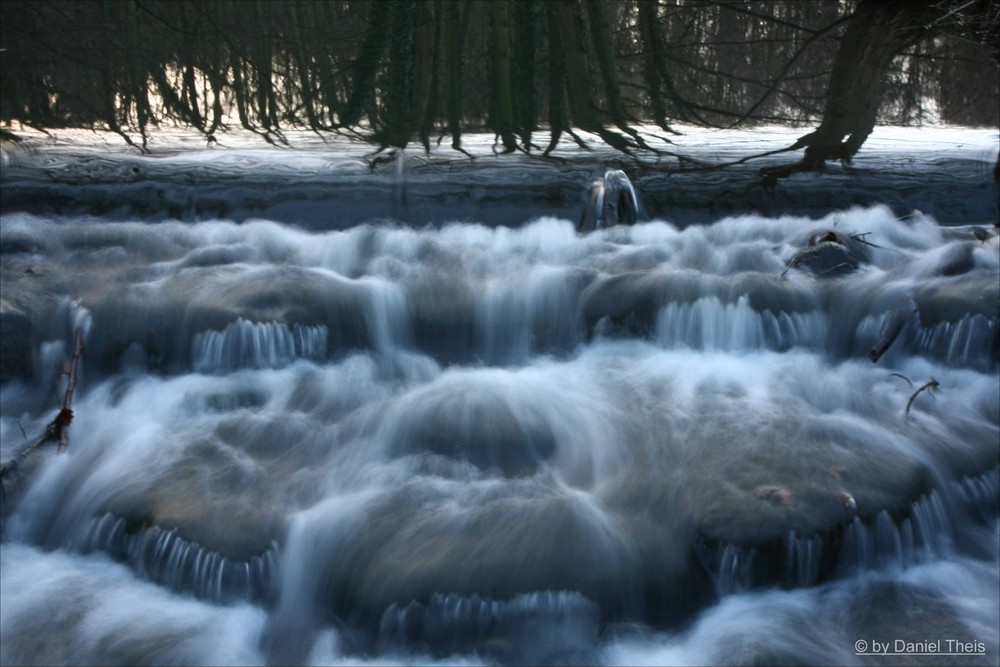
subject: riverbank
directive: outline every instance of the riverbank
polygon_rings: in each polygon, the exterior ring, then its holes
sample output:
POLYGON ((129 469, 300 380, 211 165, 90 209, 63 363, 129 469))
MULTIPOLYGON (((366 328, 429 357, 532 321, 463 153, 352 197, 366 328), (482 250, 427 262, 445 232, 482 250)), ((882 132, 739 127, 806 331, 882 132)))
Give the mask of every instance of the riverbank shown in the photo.
POLYGON ((288 147, 273 147, 251 132, 224 133, 211 145, 201 135, 169 130, 153 135, 145 156, 110 132, 56 131, 49 137, 31 132, 5 168, 0 201, 5 212, 22 211, 39 215, 97 214, 113 219, 244 220, 262 218, 321 231, 388 219, 416 226, 470 220, 491 226, 517 226, 542 215, 578 220, 590 179, 611 167, 624 169, 640 193, 641 219, 662 219, 680 227, 710 222, 729 215, 795 215, 815 218, 854 206, 888 205, 899 217, 919 210, 945 225, 992 224, 998 220, 998 187, 993 171, 998 156, 997 130, 948 127, 878 127, 851 165, 831 164, 824 173, 798 173, 766 187, 760 169, 798 160, 800 153, 779 154, 725 167, 717 166, 791 145, 807 128, 766 127, 753 130, 710 130, 690 127, 669 144, 654 139, 664 133, 646 128, 653 147, 689 158, 682 164, 674 157, 644 152, 630 158, 589 137, 592 151, 583 151, 565 137, 549 159, 523 154, 494 155, 491 135, 466 135, 464 145, 472 159, 441 144, 426 157, 418 146, 411 146, 402 158, 378 163, 372 146, 355 138, 298 131, 287 135, 288 147))

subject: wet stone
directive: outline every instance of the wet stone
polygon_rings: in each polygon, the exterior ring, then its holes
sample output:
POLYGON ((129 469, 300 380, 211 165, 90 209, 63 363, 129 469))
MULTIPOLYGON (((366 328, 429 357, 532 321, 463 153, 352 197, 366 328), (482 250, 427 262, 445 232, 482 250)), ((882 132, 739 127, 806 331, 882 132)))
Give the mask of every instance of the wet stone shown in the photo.
POLYGON ((818 277, 835 277, 851 273, 858 269, 864 258, 862 243, 853 238, 848 238, 832 231, 815 233, 809 240, 808 246, 797 253, 789 263, 789 267, 807 270, 818 277))

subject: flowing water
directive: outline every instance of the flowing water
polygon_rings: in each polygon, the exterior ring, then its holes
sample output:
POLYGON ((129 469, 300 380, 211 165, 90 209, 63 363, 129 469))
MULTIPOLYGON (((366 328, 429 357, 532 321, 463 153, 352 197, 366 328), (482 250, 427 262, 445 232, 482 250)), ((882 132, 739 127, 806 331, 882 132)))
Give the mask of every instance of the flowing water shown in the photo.
POLYGON ((996 664, 1000 647, 1000 420, 998 239, 967 226, 947 228, 920 212, 905 220, 877 205, 811 217, 744 215, 682 229, 659 219, 577 235, 573 220, 542 215, 489 226, 472 221, 420 226, 386 220, 329 232, 263 220, 159 221, 6 211, 2 221, 5 309, 31 304, 33 374, 0 387, 0 459, 9 460, 53 418, 62 400, 75 330, 85 338, 67 453, 32 456, 7 492, 0 559, 0 662, 7 664, 567 663, 630 664, 909 664, 943 657, 865 654, 944 651, 955 664, 996 664), (832 230, 852 267, 821 261, 822 240, 832 230))

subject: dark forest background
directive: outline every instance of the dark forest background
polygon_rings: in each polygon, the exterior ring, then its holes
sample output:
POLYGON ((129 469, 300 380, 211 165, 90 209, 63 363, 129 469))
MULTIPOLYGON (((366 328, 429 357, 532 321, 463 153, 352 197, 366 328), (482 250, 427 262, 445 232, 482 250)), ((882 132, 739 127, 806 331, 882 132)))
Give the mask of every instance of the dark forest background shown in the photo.
POLYGON ((853 156, 875 123, 916 124, 927 121, 992 126, 1000 124, 998 33, 1000 10, 993 0, 783 0, 744 2, 697 0, 395 0, 368 1, 166 0, 6 1, 0 5, 1 116, 6 128, 106 127, 141 147, 154 129, 165 124, 191 126, 209 137, 237 125, 278 144, 289 127, 355 133, 381 146, 403 146, 416 140, 428 148, 443 140, 460 151, 462 131, 490 129, 497 134, 499 150, 544 150, 565 134, 584 129, 624 152, 644 149, 645 140, 636 125, 654 124, 668 137, 677 122, 726 127, 766 122, 820 125, 796 145, 817 161, 853 156))

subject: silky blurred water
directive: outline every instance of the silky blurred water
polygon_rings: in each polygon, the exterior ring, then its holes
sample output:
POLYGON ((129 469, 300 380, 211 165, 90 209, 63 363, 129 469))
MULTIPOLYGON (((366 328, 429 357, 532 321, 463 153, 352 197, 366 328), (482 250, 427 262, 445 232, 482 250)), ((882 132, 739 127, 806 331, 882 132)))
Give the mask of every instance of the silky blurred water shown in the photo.
POLYGON ((0 663, 23 664, 896 664, 897 657, 860 655, 856 641, 963 641, 976 646, 954 664, 996 664, 998 653, 1000 378, 998 374, 998 238, 979 239, 971 226, 943 227, 927 214, 900 221, 888 207, 853 207, 820 217, 743 215, 683 228, 663 218, 578 236, 574 220, 546 215, 488 225, 463 220, 421 227, 389 220, 324 232, 267 220, 182 222, 5 212, 0 218, 5 303, 32 312, 35 375, 0 387, 0 458, 7 461, 51 420, 63 397, 59 373, 78 327, 86 338, 67 453, 34 457, 9 495, 0 548, 0 663), (859 242, 857 269, 829 275, 800 254, 829 231, 859 242), (897 336, 875 364, 867 355, 892 326, 897 336))

